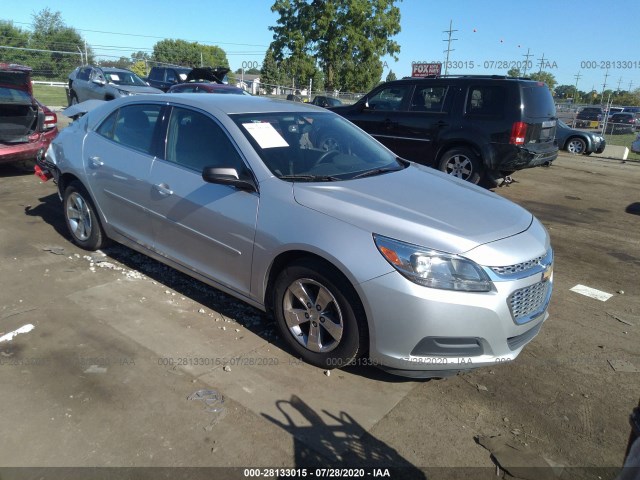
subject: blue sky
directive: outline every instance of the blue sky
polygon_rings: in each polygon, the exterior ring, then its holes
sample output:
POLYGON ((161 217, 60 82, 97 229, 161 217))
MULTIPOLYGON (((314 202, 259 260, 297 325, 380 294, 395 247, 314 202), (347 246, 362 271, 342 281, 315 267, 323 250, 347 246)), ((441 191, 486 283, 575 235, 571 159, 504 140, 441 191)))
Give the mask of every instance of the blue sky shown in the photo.
MULTIPOLYGON (((444 61, 446 31, 452 20, 454 32, 450 58, 452 74, 503 74, 516 62, 523 62, 528 51, 535 71, 543 54, 547 68, 561 84, 575 84, 577 73, 581 75, 578 85, 580 90, 602 89, 608 62, 607 88, 628 89, 631 81, 633 89, 640 87, 640 31, 636 24, 640 11, 640 0, 618 0, 611 2, 596 0, 539 0, 524 2, 513 0, 405 0, 398 3, 401 10, 401 33, 394 38, 402 46, 398 61, 387 58, 383 79, 391 68, 398 77, 410 75, 412 61, 444 61)), ((5 2, 0 12, 0 19, 13 21, 15 25, 29 29, 32 15, 45 7, 60 11, 66 24, 77 28, 98 55, 127 56, 138 50, 151 51, 154 43, 164 38, 177 38, 220 46, 226 51, 232 70, 261 61, 273 35, 267 27, 275 24, 277 18, 271 11, 272 0, 223 1, 219 0, 144 0, 126 1, 31 0, 27 2, 5 2)))

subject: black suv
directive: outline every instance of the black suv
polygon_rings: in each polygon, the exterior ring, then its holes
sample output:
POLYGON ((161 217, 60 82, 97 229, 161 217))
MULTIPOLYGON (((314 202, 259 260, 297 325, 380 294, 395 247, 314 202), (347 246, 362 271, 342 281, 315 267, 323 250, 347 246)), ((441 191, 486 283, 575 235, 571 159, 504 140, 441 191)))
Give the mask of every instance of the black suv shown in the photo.
POLYGON ((576 116, 575 126, 579 128, 583 128, 592 127, 597 128, 599 124, 604 118, 604 110, 600 107, 585 107, 580 110, 576 116))
MULTIPOLYGON (((441 76, 443 77, 409 78, 383 83, 353 105, 329 108, 362 128, 401 157, 436 168, 473 183, 478 183, 485 178, 487 185, 497 184, 500 179, 520 169, 549 164, 557 157, 558 147, 555 141, 556 121, 556 110, 550 91, 544 83, 526 79, 497 76, 441 76)), ((325 148, 346 148, 344 140, 325 135, 325 148)))
POLYGON ((185 82, 188 74, 191 72, 192 68, 186 67, 167 67, 153 66, 146 80, 149 85, 165 92, 173 85, 185 82))

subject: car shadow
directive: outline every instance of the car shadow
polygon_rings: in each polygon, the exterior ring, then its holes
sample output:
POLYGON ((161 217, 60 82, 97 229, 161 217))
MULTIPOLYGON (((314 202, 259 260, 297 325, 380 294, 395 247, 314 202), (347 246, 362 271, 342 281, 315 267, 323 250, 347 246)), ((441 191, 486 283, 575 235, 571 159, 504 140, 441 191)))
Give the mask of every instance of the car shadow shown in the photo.
POLYGON ((14 163, 0 164, 0 177, 6 178, 22 176, 33 175, 35 163, 27 162, 23 163, 22 162, 18 163, 14 163))
POLYGON ((640 215, 640 202, 636 202, 631 204, 626 207, 625 212, 631 214, 636 215, 640 215))
POLYGON ((263 417, 286 431, 293 437, 295 469, 346 469, 344 474, 352 478, 370 476, 375 471, 382 473, 374 476, 385 476, 396 479, 426 479, 426 474, 402 456, 394 449, 370 433, 353 418, 348 412, 342 411, 336 414, 323 409, 321 413, 312 409, 306 402, 296 395, 292 395, 289 400, 280 400, 275 403, 280 414, 278 419, 262 412, 263 417), (358 472, 361 468, 365 472, 358 472))

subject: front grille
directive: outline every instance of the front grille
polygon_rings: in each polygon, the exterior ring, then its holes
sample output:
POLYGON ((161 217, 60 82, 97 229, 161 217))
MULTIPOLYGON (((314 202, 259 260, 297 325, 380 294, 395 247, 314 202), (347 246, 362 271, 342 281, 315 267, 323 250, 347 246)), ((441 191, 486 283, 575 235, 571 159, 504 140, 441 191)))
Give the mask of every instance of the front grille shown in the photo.
POLYGON ((528 261, 522 262, 517 264, 505 266, 500 266, 490 267, 492 271, 499 275, 509 275, 529 270, 537 266, 546 255, 546 254, 528 261))
POLYGON ((550 297, 551 282, 547 281, 543 281, 515 291, 508 297, 508 303, 514 320, 517 324, 521 324, 531 320, 543 312, 546 307, 550 297))

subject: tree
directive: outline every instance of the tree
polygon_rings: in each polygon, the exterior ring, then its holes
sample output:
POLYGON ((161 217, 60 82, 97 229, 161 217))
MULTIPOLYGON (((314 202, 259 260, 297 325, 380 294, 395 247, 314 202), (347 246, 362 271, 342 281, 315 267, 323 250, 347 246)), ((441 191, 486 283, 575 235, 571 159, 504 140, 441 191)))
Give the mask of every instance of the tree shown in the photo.
POLYGON ((554 75, 548 72, 543 71, 531 74, 528 76, 533 80, 539 81, 540 82, 544 82, 552 92, 553 92, 557 82, 554 75))
POLYGON ((510 77, 521 77, 522 75, 522 74, 519 68, 513 67, 507 71, 507 76, 510 77))
POLYGON ((327 90, 367 91, 378 82, 382 74, 382 65, 380 58, 385 55, 391 55, 396 60, 401 47, 390 38, 400 32, 400 10, 395 5, 396 0, 276 0, 271 10, 280 14, 276 26, 268 27, 275 33, 271 48, 278 64, 287 58, 292 66, 291 72, 302 80, 307 75, 311 77, 310 58, 322 71, 327 90))
MULTIPOLYGON (((0 21, 0 36, 3 46, 19 48, 29 48, 29 33, 18 27, 15 27, 12 22, 0 21)), ((30 52, 23 50, 15 50, 11 48, 0 49, 0 55, 3 61, 8 63, 29 64, 30 52)))
POLYGON ((396 80, 397 78, 395 74, 392 70, 390 70, 386 78, 387 83, 388 82, 396 80))
POLYGON ((147 64, 143 61, 141 60, 137 60, 130 68, 135 74, 142 78, 147 77, 148 73, 147 68, 147 64))
POLYGON ((128 58, 123 56, 116 60, 103 60, 99 62, 99 65, 105 67, 111 67, 125 69, 130 69, 132 65, 132 61, 128 58))
MULTIPOLYGON (((53 78, 65 78, 74 68, 80 64, 80 51, 85 52, 85 42, 82 36, 74 29, 65 25, 59 11, 52 12, 49 8, 45 8, 36 14, 32 15, 32 33, 30 37, 30 47, 36 49, 49 50, 53 53, 41 53, 34 57, 30 66, 34 69, 34 73, 53 78)), ((89 49, 87 61, 92 62, 93 56, 89 49)))
POLYGON ((230 67, 224 50, 217 46, 202 45, 196 42, 189 42, 182 40, 165 39, 156 43, 153 48, 153 60, 157 62, 192 67, 200 66, 225 67, 230 67))
POLYGON ((260 74, 262 83, 265 87, 268 94, 273 93, 273 85, 279 85, 281 82, 281 73, 279 69, 272 49, 270 47, 266 53, 263 61, 260 74))

